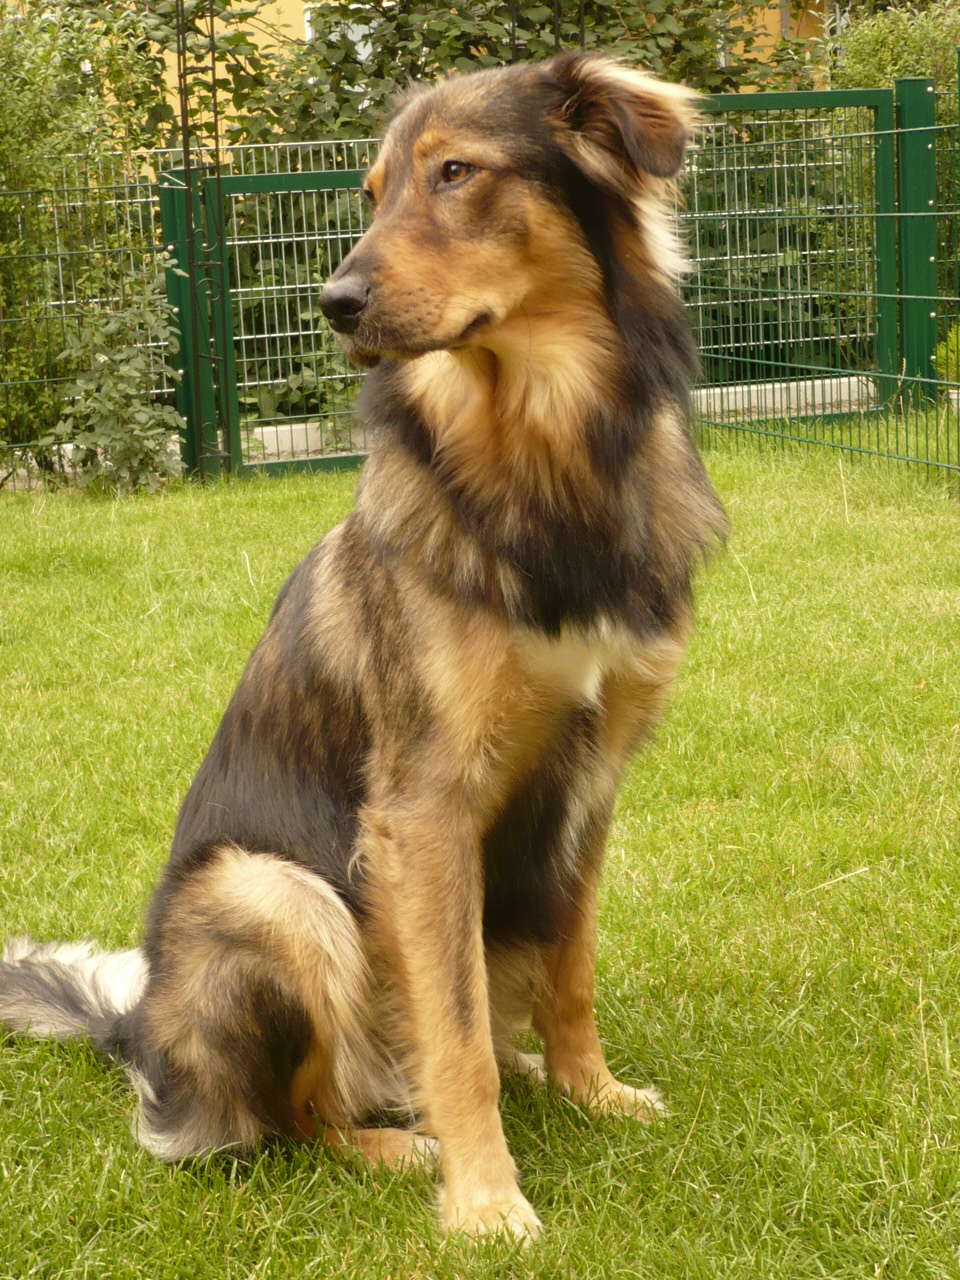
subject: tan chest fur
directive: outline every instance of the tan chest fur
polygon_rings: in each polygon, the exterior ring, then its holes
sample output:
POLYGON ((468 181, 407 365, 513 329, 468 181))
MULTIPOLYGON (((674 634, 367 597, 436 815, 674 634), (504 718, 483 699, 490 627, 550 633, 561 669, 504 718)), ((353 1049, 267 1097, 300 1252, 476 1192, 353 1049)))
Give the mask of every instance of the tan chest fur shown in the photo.
POLYGON ((531 628, 508 626, 499 619, 466 612, 423 591, 414 613, 418 620, 418 668, 438 729, 444 740, 444 756, 452 772, 460 772, 496 803, 511 781, 532 767, 551 743, 563 721, 576 709, 589 709, 595 713, 599 753, 607 769, 618 776, 628 754, 653 727, 673 681, 683 650, 683 632, 644 640, 602 620, 591 630, 566 628, 555 639, 531 628))

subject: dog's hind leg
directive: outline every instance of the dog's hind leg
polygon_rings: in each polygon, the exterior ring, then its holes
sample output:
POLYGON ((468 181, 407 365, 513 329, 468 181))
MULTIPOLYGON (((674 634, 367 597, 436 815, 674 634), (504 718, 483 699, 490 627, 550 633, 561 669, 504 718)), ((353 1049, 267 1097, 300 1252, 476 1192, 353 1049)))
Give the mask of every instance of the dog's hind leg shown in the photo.
POLYGON ((331 1148, 343 1147, 358 1152, 374 1164, 380 1163, 389 1168, 397 1168, 419 1164, 434 1165, 439 1157, 439 1144, 435 1139, 413 1130, 392 1128, 342 1129, 335 1126, 324 1126, 318 1135, 331 1148))
POLYGON ((129 1060, 142 1103, 135 1131, 141 1143, 163 1159, 176 1159, 234 1144, 246 1145, 265 1132, 312 1138, 326 1123, 343 1127, 394 1099, 386 1096, 388 1074, 366 1026, 368 979, 359 932, 349 910, 322 879, 286 859, 226 846, 212 852, 201 865, 169 877, 157 896, 148 942, 151 975, 142 1001, 129 1016, 123 1055, 129 1060))

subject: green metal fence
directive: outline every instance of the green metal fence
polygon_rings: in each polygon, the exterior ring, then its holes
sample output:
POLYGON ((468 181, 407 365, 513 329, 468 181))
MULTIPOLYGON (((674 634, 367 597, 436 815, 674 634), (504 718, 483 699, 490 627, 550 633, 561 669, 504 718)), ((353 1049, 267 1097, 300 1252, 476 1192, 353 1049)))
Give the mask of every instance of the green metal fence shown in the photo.
POLYGON ((721 434, 818 444, 956 471, 960 468, 958 284, 956 267, 958 214, 956 96, 950 123, 938 123, 933 83, 926 80, 900 80, 894 90, 755 95, 712 99, 704 141, 690 168, 686 217, 695 266, 687 296, 704 359, 705 385, 697 394, 701 429, 708 438, 721 434), (948 334, 955 333, 953 365, 943 357, 948 334))
MULTIPOLYGON (((0 486, 27 483, 55 465, 50 451, 37 445, 55 426, 71 371, 61 357, 70 331, 75 331, 84 316, 122 307, 128 283, 144 270, 144 259, 153 259, 160 245, 160 228, 151 163, 107 156, 95 162, 63 162, 56 185, 46 190, 0 191, 0 486)), ((157 395, 168 392, 158 373, 157 395)))
POLYGON ((873 395, 872 382, 859 376, 868 371, 893 377, 897 358, 894 108, 892 91, 744 95, 710 100, 708 123, 686 180, 687 230, 695 268, 686 293, 702 356, 706 388, 699 397, 703 422, 740 422, 762 431, 772 422, 796 420, 807 407, 819 416, 839 405, 860 410, 873 395))
MULTIPOLYGON (((316 321, 315 301, 327 264, 346 252, 363 227, 359 201, 343 189, 345 171, 352 191, 369 158, 372 143, 366 140, 233 148, 223 181, 222 205, 206 200, 196 219, 208 238, 221 226, 226 250, 220 257, 226 273, 209 272, 204 339, 190 350, 185 324, 179 363, 188 376, 177 387, 164 382, 157 350, 156 397, 177 404, 192 423, 181 445, 189 469, 198 465, 197 433, 213 457, 220 453, 222 421, 233 423, 226 450, 229 462, 265 464, 358 456, 366 446, 351 422, 350 404, 359 376, 345 365, 327 330, 316 321), (336 200, 293 190, 314 174, 340 188, 336 200), (239 188, 265 180, 287 190, 287 198, 239 188), (200 385, 203 423, 192 410, 194 381, 200 385)), ((103 158, 94 166, 80 160, 64 163, 57 185, 42 191, 0 192, 0 490, 28 488, 58 473, 71 474, 71 450, 48 443, 64 406, 64 394, 76 371, 63 358, 67 333, 91 316, 117 315, 128 291, 166 250, 183 255, 183 195, 177 200, 182 153, 165 150, 103 158)), ((170 291, 184 321, 192 299, 181 275, 169 275, 170 291)), ((194 157, 195 171, 212 172, 212 155, 200 150, 194 157)))
MULTIPOLYGON (((233 472, 345 465, 362 456, 367 443, 352 413, 352 400, 361 377, 347 364, 316 304, 322 284, 365 230, 365 207, 357 197, 371 147, 358 145, 329 151, 330 167, 322 170, 241 173, 191 178, 197 219, 204 227, 200 288, 205 292, 208 323, 200 342, 209 345, 213 356, 193 373, 189 351, 183 353, 184 380, 178 400, 185 418, 199 402, 201 420, 188 438, 189 464, 198 466, 198 452, 224 453, 233 472)), ((161 204, 170 250, 178 260, 186 260, 187 248, 184 212, 187 197, 184 172, 176 169, 161 178, 161 204)), ((186 315, 194 282, 171 273, 170 288, 180 312, 186 315)))
MULTIPOLYGON (((696 398, 704 438, 792 440, 960 471, 960 177, 956 95, 936 94, 928 81, 900 81, 895 90, 745 95, 713 99, 683 182, 679 212, 694 265, 684 290, 703 357, 704 379, 696 398)), ((64 331, 86 307, 115 305, 133 250, 167 248, 184 261, 187 199, 191 198, 201 270, 191 286, 171 274, 169 289, 183 316, 199 301, 199 327, 181 355, 186 377, 175 393, 191 426, 183 447, 188 467, 210 470, 334 465, 363 453, 366 443, 349 413, 359 376, 346 365, 317 311, 318 289, 365 227, 359 182, 373 143, 361 142, 247 148, 228 154, 220 176, 194 178, 190 198, 174 153, 141 158, 139 170, 75 180, 61 193, 38 193, 34 222, 22 215, 22 192, 13 201, 0 196, 5 246, 0 251, 0 484, 29 483, 43 470, 42 450, 33 447, 54 412, 63 377, 54 358, 64 331)))

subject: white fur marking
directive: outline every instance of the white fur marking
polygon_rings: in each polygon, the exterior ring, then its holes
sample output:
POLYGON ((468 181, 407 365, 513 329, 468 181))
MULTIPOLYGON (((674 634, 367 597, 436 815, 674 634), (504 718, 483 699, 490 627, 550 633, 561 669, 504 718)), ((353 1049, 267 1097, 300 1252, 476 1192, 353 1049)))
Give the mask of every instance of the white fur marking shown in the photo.
MULTIPOLYGON (((89 942, 35 944, 26 937, 12 940, 3 953, 2 962, 15 970, 20 969, 43 980, 68 986, 87 1005, 89 1018, 114 1016, 125 1013, 137 1003, 143 991, 147 976, 146 961, 140 948, 121 952, 96 953, 89 942)), ((19 992, 14 978, 4 1000, 0 1000, 0 1013, 8 1025, 37 1037, 69 1037, 84 1033, 87 1021, 59 1003, 54 993, 48 998, 38 996, 28 986, 19 992)))

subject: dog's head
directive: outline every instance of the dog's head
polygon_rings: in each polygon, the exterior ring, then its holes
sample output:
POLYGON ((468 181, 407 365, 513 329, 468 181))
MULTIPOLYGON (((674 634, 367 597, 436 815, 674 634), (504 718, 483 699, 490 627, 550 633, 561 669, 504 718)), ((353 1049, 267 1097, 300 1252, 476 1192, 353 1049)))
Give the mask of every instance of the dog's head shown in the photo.
POLYGON ((563 55, 547 62, 453 77, 407 96, 393 119, 363 189, 374 210, 373 224, 326 285, 319 302, 346 353, 359 364, 373 364, 382 354, 406 359, 432 351, 494 344, 497 327, 518 314, 550 313, 575 297, 609 309, 623 273, 669 276, 681 265, 664 207, 669 181, 679 171, 695 112, 695 94, 597 56, 563 55))

